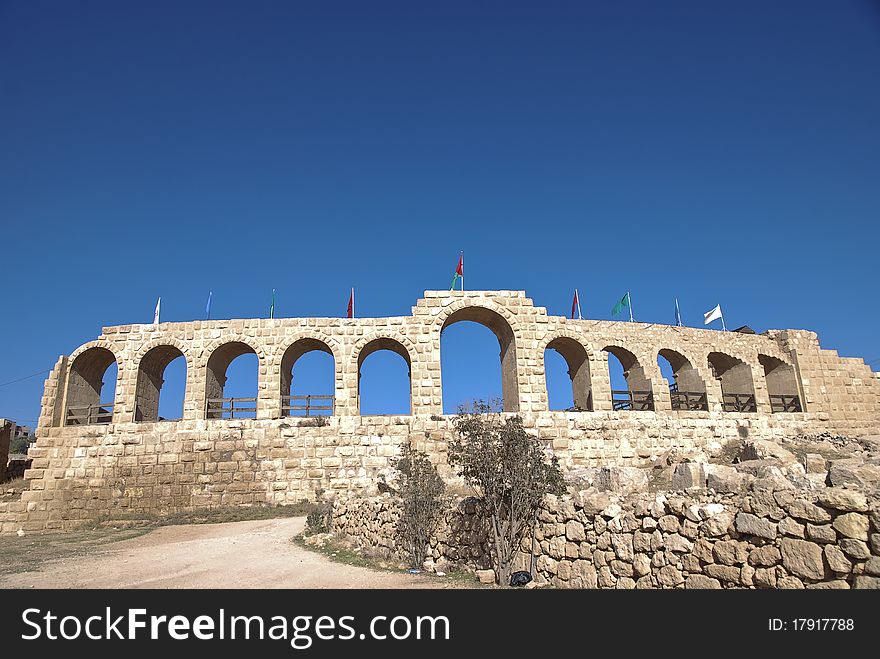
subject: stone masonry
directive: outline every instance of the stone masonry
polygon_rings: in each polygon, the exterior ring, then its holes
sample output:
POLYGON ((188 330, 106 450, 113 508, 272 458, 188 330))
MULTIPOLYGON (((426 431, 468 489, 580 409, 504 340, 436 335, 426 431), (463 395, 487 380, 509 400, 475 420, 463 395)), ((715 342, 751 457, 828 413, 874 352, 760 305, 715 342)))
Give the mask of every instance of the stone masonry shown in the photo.
POLYGON ((854 435, 876 431, 880 423, 880 378, 861 359, 845 358, 820 347, 816 333, 800 330, 772 330, 760 335, 642 323, 577 320, 548 315, 521 291, 427 291, 408 316, 384 318, 310 318, 219 320, 105 327, 101 336, 59 359, 46 382, 27 489, 19 502, 0 504, 0 532, 68 528, 87 521, 148 514, 156 515, 207 506, 280 504, 315 499, 318 491, 374 493, 377 479, 387 472, 402 442, 428 452, 445 472, 445 445, 453 419, 442 414, 441 331, 457 321, 473 321, 488 327, 499 340, 504 411, 522 415, 525 426, 547 441, 566 467, 641 463, 673 447, 692 448, 738 436, 769 439, 801 433, 829 431, 854 435), (297 359, 313 349, 332 354, 334 361, 334 413, 325 427, 282 414, 282 396, 290 393, 291 371, 297 359), (411 414, 394 416, 359 415, 360 367, 377 350, 394 350, 409 364, 411 414), (259 361, 255 419, 225 419, 208 408, 208 399, 222 398, 227 367, 237 355, 255 353, 259 361), (567 360, 577 411, 549 411, 545 380, 544 352, 555 349, 567 360), (165 366, 181 354, 186 360, 187 376, 182 419, 160 421, 157 408, 165 366), (609 353, 621 360, 631 392, 651 392, 653 411, 614 409, 608 367, 609 353), (704 396, 705 409, 676 409, 669 385, 704 396), (102 400, 102 376, 113 361, 119 366, 114 399, 102 400), (724 411, 730 395, 753 397, 754 412, 724 411), (667 382, 659 372, 658 353, 670 361, 676 382, 667 382), (800 411, 774 411, 773 399, 797 400, 800 411))

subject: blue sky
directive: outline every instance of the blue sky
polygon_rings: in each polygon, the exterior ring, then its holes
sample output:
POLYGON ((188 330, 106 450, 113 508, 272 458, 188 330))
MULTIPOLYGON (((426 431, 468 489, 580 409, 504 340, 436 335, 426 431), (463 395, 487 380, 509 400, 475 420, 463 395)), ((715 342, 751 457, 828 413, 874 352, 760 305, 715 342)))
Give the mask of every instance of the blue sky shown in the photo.
MULTIPOLYGON (((0 2, 0 215, 3 261, 0 384, 50 368, 58 356, 99 335, 101 326, 150 321, 157 296, 162 295, 163 322, 202 318, 208 290, 214 290, 213 317, 265 317, 273 287, 277 289, 277 316, 343 316, 350 286, 357 287, 359 316, 405 315, 425 289, 447 289, 459 250, 465 251, 467 284, 470 289, 522 289, 552 314, 567 315, 576 285, 587 317, 606 318, 624 291, 631 290, 637 321, 672 322, 673 299, 678 296, 685 324, 702 325, 702 313, 721 302, 729 327, 813 329, 826 347, 879 364, 876 262, 880 197, 880 8, 870 2, 398 2, 0 2)), ((500 392, 497 343, 487 329, 460 322, 443 339, 444 394, 446 403, 500 392)), ((397 411, 406 389, 403 361, 377 352, 365 366, 364 407, 374 411, 397 411)), ((27 422, 37 419, 42 377, 0 387, 0 415, 27 422)), ((298 387, 324 394, 320 355, 297 366, 298 387)), ((550 397, 563 407, 568 389, 561 360, 551 361, 550 397)))

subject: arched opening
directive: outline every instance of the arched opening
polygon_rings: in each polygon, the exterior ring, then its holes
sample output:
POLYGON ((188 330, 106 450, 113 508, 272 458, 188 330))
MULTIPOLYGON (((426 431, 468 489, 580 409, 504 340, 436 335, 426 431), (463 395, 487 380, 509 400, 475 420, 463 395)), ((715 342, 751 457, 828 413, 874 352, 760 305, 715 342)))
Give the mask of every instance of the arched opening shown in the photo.
POLYGON ((799 390, 794 368, 790 365, 775 357, 759 354, 758 358, 763 368, 772 412, 802 412, 803 410, 799 395, 799 390))
POLYGON ((207 365, 206 400, 206 418, 211 419, 234 418, 255 418, 257 405, 259 361, 254 349, 243 342, 231 342, 219 346, 209 357, 207 365))
POLYGON ((549 410, 593 411, 592 391, 588 355, 583 345, 574 339, 566 337, 560 337, 548 342, 544 352, 545 369, 545 377, 548 395, 549 410))
POLYGON ((326 343, 317 339, 304 338, 296 341, 287 349, 282 357, 281 368, 281 404, 282 416, 328 416, 334 413, 335 403, 335 362, 332 350, 326 343))
POLYGON ((607 346, 602 350, 608 354, 609 374, 612 392, 612 409, 617 410, 646 411, 654 410, 653 394, 651 381, 633 353, 618 346, 607 346))
MULTIPOLYGON (((479 324, 489 329, 496 337, 499 349, 502 409, 506 412, 515 412, 519 410, 519 402, 516 357, 516 348, 513 330, 503 316, 485 307, 469 306, 454 312, 445 320, 441 329, 441 370, 444 374, 442 380, 444 413, 455 413, 461 403, 466 404, 475 398, 489 401, 493 396, 493 386, 486 379, 475 379, 475 367, 480 357, 474 353, 469 354, 464 345, 454 351, 464 353, 463 359, 452 359, 452 365, 447 360, 444 364, 444 344, 455 340, 452 335, 446 332, 447 328, 459 322, 467 322, 479 324), (465 364, 466 379, 455 376, 460 371, 459 364, 465 364), (485 393, 474 389, 474 385, 481 388, 485 393), (470 382, 470 386, 461 386, 470 382)), ((465 329, 465 333, 473 337, 473 333, 465 329)), ((475 343, 469 339, 468 344, 475 343)))
POLYGON ((94 347, 86 350, 76 357, 70 367, 68 376, 65 421, 65 425, 79 425, 108 424, 112 422, 118 367, 114 355, 110 350, 100 347, 94 347))
POLYGON ((379 338, 371 341, 362 348, 357 357, 358 375, 358 409, 360 415, 409 415, 411 411, 411 362, 409 353, 404 345, 394 339, 386 338, 379 338), (368 357, 370 361, 365 368, 368 357))
POLYGON ((165 420, 176 420, 182 418, 186 379, 186 360, 182 352, 174 346, 162 345, 153 348, 146 353, 139 363, 136 390, 136 404, 133 419, 138 422, 151 422, 165 420))
POLYGON ((667 381, 669 387, 672 410, 706 411, 708 407, 705 384, 699 374, 688 359, 676 351, 668 349, 660 349, 657 360, 662 375, 667 381))
POLYGON ((714 377, 720 382, 722 393, 723 410, 730 412, 757 412, 751 369, 748 364, 739 359, 723 353, 713 352, 708 355, 708 363, 714 377))

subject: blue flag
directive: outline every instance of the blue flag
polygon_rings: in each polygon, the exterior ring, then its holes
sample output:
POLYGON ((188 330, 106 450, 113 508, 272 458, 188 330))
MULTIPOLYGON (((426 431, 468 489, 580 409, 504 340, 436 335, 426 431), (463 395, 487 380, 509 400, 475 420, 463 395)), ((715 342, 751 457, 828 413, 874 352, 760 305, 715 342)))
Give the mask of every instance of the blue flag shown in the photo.
POLYGON ((209 291, 209 295, 208 297, 205 311, 207 320, 210 320, 210 315, 212 296, 212 291, 209 291))
POLYGON ((679 308, 679 306, 677 298, 675 300, 675 324, 678 326, 682 326, 681 316, 679 308))

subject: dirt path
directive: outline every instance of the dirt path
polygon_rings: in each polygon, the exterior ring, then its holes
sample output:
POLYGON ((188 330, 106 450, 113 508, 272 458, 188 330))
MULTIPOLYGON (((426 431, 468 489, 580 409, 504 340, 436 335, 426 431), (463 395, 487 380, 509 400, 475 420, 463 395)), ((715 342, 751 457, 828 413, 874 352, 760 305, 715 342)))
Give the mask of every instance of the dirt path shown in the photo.
POLYGON ((291 542, 291 538, 304 529, 305 517, 253 521, 162 527, 141 536, 107 544, 89 555, 49 560, 36 570, 0 575, 0 588, 347 588, 431 588, 460 587, 437 577, 375 571, 334 562, 319 554, 308 551, 291 542))

